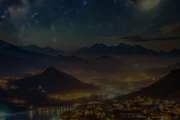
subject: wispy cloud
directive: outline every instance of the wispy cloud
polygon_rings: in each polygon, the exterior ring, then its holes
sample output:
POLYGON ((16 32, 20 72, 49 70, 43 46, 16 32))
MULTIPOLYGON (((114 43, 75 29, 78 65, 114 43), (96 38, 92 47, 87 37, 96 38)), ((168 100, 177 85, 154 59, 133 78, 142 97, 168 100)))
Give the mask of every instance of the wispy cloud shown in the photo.
MULTIPOLYGON (((7 11, 5 12, 9 14, 6 16, 5 17, 6 17, 14 19, 18 19, 17 18, 19 19, 24 18, 25 15, 29 12, 32 7, 32 5, 36 5, 35 4, 37 5, 41 1, 43 0, 0 0, 0 7, 6 7, 9 9, 5 10, 7 11)), ((3 20, 2 15, 3 17, 5 13, 3 12, 1 12, 0 15, 1 21, 3 20)))
POLYGON ((164 35, 168 35, 166 34, 173 35, 180 35, 180 23, 176 23, 176 24, 166 26, 162 28, 161 34, 164 35))
POLYGON ((159 41, 167 41, 176 40, 180 40, 180 37, 175 37, 177 36, 173 37, 175 36, 171 37, 158 37, 148 38, 140 36, 121 36, 123 37, 119 36, 121 37, 113 37, 114 39, 118 39, 125 40, 131 42, 144 42, 159 41))
POLYGON ((159 41, 169 41, 176 40, 180 40, 180 23, 175 23, 177 24, 167 25, 161 28, 160 31, 150 36, 121 36, 111 37, 114 39, 118 39, 131 42, 144 42, 159 41))

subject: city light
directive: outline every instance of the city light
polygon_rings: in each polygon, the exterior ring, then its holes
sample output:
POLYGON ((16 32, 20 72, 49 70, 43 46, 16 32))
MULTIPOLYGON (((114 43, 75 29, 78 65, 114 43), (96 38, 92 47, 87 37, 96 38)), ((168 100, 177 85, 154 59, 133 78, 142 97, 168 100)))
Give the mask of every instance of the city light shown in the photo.
POLYGON ((5 112, 0 112, 0 117, 3 117, 7 115, 7 113, 5 112))
POLYGON ((42 86, 37 87, 40 89, 42 89, 42 86))

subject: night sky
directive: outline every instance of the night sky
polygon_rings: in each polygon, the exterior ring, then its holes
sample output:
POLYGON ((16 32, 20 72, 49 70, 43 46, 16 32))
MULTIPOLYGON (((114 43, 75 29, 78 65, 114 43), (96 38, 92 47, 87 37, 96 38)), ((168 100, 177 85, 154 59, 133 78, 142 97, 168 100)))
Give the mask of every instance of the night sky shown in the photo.
POLYGON ((21 45, 36 44, 40 46, 50 46, 55 48, 70 51, 82 47, 86 46, 90 46, 96 43, 104 43, 108 45, 115 45, 120 43, 137 44, 143 45, 143 46, 157 50, 169 50, 173 48, 180 48, 180 6, 179 8, 180 2, 179 0, 161 0, 159 4, 152 9, 147 11, 141 11, 128 0, 0 0, 0 39, 14 44, 21 45))

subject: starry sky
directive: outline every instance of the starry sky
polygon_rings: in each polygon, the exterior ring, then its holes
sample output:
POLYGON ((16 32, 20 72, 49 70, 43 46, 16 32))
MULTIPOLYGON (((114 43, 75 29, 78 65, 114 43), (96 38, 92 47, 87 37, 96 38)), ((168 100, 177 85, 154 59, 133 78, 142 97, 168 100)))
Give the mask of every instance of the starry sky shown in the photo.
POLYGON ((179 16, 180 8, 180 0, 161 0, 159 4, 154 7, 150 10, 146 11, 139 10, 137 5, 132 3, 132 1, 138 1, 136 0, 0 0, 0 39, 17 45, 24 45, 35 44, 41 46, 50 46, 54 48, 63 50, 70 51, 86 46, 90 46, 96 43, 103 43, 109 45, 116 45, 120 43, 135 44, 139 44, 144 46, 150 48, 157 50, 169 50, 175 48, 180 48, 180 14, 179 16))

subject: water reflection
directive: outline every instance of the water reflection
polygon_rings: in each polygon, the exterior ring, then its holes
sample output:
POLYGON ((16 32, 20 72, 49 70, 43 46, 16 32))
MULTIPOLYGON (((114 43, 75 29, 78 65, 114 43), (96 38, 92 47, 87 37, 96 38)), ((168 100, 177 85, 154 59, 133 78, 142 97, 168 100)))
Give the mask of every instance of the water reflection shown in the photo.
POLYGON ((31 111, 19 114, 9 116, 9 117, 4 118, 0 118, 0 120, 63 120, 61 119, 60 119, 60 115, 64 112, 66 111, 61 111, 60 107, 59 109, 49 109, 43 110, 31 111))
POLYGON ((30 120, 34 119, 33 118, 33 111, 31 111, 30 110, 29 115, 30 120))

